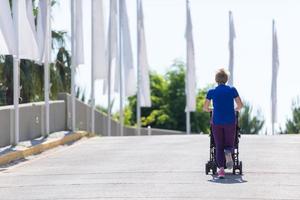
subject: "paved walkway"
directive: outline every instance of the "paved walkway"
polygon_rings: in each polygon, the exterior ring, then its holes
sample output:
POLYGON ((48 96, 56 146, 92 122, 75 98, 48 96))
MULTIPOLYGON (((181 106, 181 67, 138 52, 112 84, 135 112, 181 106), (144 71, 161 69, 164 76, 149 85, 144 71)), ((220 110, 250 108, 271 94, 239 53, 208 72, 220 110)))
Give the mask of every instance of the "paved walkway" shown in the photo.
POLYGON ((204 173, 204 166, 208 158, 208 151, 209 141, 207 136, 191 135, 193 136, 155 136, 133 137, 97 137, 78 142, 72 145, 55 149, 34 157, 16 165, 5 168, 0 168, 0 199, 7 200, 16 199, 29 200, 44 200, 61 199, 65 200, 84 199, 92 200, 97 199, 130 199, 141 200, 145 199, 162 200, 197 200, 201 199, 210 200, 231 200, 242 199, 246 200, 259 199, 267 200, 271 199, 300 200, 300 136, 243 136, 240 149, 244 169, 244 176, 228 175, 226 179, 220 180, 204 173))
POLYGON ((32 147, 36 145, 42 144, 44 142, 50 142, 64 137, 72 133, 73 132, 67 131, 61 131, 59 132, 51 133, 47 138, 43 137, 41 137, 31 140, 19 142, 18 145, 14 146, 12 145, 4 147, 0 147, 0 156, 3 155, 4 155, 10 152, 19 151, 32 147))

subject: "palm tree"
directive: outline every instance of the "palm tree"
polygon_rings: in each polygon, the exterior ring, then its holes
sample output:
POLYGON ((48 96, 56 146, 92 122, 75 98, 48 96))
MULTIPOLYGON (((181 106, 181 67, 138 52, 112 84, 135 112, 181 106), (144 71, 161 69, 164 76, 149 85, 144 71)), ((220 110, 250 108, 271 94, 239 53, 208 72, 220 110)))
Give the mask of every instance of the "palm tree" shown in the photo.
POLYGON ((299 99, 296 100, 298 101, 294 101, 292 107, 292 119, 288 119, 286 122, 286 129, 285 133, 289 134, 298 133, 299 135, 300 131, 300 110, 299 99))
POLYGON ((265 122, 262 118, 260 114, 260 112, 258 112, 256 116, 252 117, 252 106, 250 106, 250 104, 246 102, 244 106, 244 107, 240 113, 239 117, 239 121, 240 131, 242 134, 258 134, 259 132, 262 128, 265 122))
MULTIPOLYGON (((70 92, 70 72, 71 58, 68 51, 64 48, 65 44, 65 40, 67 33, 63 31, 56 31, 52 30, 52 49, 59 49, 57 54, 56 59, 54 64, 50 64, 50 75, 51 89, 50 98, 55 99, 58 92, 70 92)), ((34 101, 40 101, 44 100, 44 87, 43 83, 44 78, 43 67, 29 60, 24 60, 22 59, 20 63, 20 81, 21 89, 20 93, 21 99, 20 103, 24 103, 34 101)), ((0 105, 7 105, 13 104, 13 60, 12 56, 2 56, 0 60, 0 105)), ((59 1, 53 0, 51 2, 51 6, 55 5, 59 1)), ((33 10, 35 17, 37 14, 37 8, 35 6, 33 10)), ((33 0, 33 6, 34 4, 35 0, 33 0)))

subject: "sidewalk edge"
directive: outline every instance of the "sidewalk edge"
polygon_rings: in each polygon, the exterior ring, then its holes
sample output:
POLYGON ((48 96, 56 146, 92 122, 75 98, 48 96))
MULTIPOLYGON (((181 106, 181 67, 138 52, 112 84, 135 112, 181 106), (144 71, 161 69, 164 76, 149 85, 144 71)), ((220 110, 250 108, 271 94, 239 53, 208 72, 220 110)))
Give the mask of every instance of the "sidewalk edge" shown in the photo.
POLYGON ((14 161, 26 158, 27 157, 32 155, 39 154, 45 151, 68 143, 77 141, 84 137, 92 137, 95 135, 88 133, 90 132, 82 131, 78 131, 73 133, 72 133, 56 140, 51 141, 47 141, 44 143, 34 146, 28 148, 23 150, 19 150, 5 154, 0 156, 0 166, 3 165, 8 164, 14 161))

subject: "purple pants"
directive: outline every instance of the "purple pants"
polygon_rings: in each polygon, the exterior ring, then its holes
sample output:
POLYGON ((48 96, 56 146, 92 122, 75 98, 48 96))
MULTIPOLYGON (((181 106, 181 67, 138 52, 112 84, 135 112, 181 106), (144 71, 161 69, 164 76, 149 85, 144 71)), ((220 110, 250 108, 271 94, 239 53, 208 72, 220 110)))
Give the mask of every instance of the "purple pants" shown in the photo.
POLYGON ((212 130, 216 147, 216 159, 218 168, 226 166, 225 165, 225 159, 224 150, 229 150, 232 152, 234 148, 235 136, 236 129, 236 125, 234 124, 227 124, 225 125, 212 125, 212 130))

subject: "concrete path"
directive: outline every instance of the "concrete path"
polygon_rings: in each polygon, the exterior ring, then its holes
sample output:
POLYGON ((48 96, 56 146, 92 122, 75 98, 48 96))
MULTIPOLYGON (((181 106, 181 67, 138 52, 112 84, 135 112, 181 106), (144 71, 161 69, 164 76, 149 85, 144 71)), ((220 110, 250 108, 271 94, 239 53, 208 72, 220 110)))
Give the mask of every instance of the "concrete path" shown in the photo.
POLYGON ((242 136, 240 150, 244 171, 243 176, 229 174, 225 180, 219 180, 204 173, 204 166, 208 158, 209 136, 190 135, 192 136, 160 136, 91 138, 66 147, 61 147, 31 158, 29 160, 7 168, 0 168, 0 200, 18 199, 27 200, 45 200, 60 199, 67 200, 86 199, 90 200, 99 199, 127 199, 141 200, 145 199, 162 200, 215 200, 219 199, 226 200, 242 199, 247 200, 259 199, 266 200, 272 199, 300 200, 300 136, 242 136))

